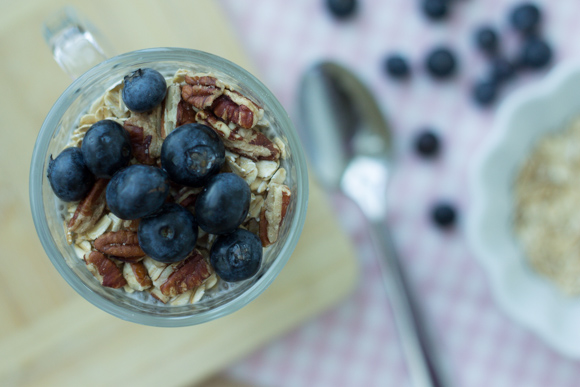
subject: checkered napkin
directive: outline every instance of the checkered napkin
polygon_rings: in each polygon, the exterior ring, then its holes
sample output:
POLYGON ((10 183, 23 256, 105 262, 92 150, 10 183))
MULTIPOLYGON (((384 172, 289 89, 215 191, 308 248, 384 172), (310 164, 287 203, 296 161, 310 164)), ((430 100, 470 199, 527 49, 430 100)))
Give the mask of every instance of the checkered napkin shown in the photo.
MULTIPOLYGON (((221 4, 233 23, 262 78, 295 119, 298 80, 303 71, 319 59, 334 59, 353 69, 378 98, 395 134, 398 166, 388 201, 391 209, 388 217, 397 247, 412 285, 417 291, 428 323, 435 333, 436 345, 455 385, 461 387, 548 387, 580 386, 580 363, 559 355, 526 329, 514 323, 494 304, 484 272, 477 263, 467 243, 462 222, 451 232, 443 232, 433 227, 428 216, 430 206, 442 200, 452 202, 458 207, 460 216, 471 209, 467 184, 470 163, 493 126, 496 108, 484 110, 471 103, 470 91, 472 83, 486 74, 486 60, 473 47, 473 29, 480 24, 491 23, 502 31, 502 43, 507 53, 515 53, 517 38, 507 25, 506 13, 518 0, 458 0, 453 3, 451 18, 444 22, 428 22, 418 9, 419 0, 359 0, 359 14, 350 21, 337 21, 328 14, 323 0, 221 0, 221 4), (426 51, 437 44, 449 44, 460 56, 460 74, 451 81, 437 82, 428 77, 422 65, 426 51), (433 162, 417 159, 410 146, 419 128, 432 126, 440 135, 444 144, 442 155, 433 162), (387 78, 383 70, 384 56, 393 50, 402 52, 411 60, 413 75, 409 82, 397 82, 387 78)), ((227 371, 228 376, 257 386, 411 386, 391 311, 381 281, 376 255, 373 250, 360 212, 345 199, 333 198, 345 228, 355 241, 362 270, 361 282, 354 295, 335 308, 239 362, 227 371)), ((556 62, 580 55, 580 0, 535 0, 545 9, 544 34, 555 47, 556 62)), ((543 74, 521 76, 503 92, 503 96, 543 74)))

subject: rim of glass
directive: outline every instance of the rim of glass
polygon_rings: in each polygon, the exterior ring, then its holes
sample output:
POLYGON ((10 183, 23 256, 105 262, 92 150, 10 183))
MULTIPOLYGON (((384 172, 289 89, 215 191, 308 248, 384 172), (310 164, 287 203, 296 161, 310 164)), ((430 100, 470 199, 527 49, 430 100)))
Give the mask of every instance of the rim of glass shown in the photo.
POLYGON ((48 257, 59 273, 78 294, 97 307, 112 315, 127 321, 154 326, 173 327, 188 326, 210 321, 234 312, 251 302, 271 284, 285 265, 296 246, 305 222, 308 197, 308 177, 305 156, 295 128, 286 111, 265 85, 249 72, 227 59, 212 54, 192 49, 163 47, 133 51, 108 59, 94 67, 72 82, 57 100, 48 113, 42 125, 34 147, 29 178, 29 198, 33 219, 38 236, 48 257), (264 274, 251 287, 234 299, 213 309, 187 316, 173 316, 153 315, 137 310, 130 311, 122 306, 114 304, 97 294, 87 287, 68 265, 57 247, 53 242, 49 228, 42 196, 42 184, 45 167, 45 160, 51 138, 60 119, 61 113, 68 109, 76 97, 76 91, 80 84, 89 83, 104 72, 123 62, 133 62, 147 59, 158 61, 185 61, 209 64, 218 70, 227 74, 233 73, 242 77, 241 81, 270 104, 274 114, 280 121, 280 125, 292 129, 284 133, 292 150, 296 170, 297 182, 295 221, 297 226, 291 228, 278 256, 264 274))

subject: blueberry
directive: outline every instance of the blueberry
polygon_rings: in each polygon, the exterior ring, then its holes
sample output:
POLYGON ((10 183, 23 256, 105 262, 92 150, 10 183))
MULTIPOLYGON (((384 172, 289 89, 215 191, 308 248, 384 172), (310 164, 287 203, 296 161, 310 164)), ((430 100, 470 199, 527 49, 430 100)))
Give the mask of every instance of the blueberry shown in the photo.
POLYGON ((516 69, 514 65, 510 61, 502 57, 498 57, 493 59, 491 63, 490 80, 496 84, 500 84, 510 80, 515 76, 516 69))
POLYGON ((328 9, 332 15, 339 19, 346 19, 351 17, 355 14, 358 7, 357 0, 326 0, 326 4, 328 9))
POLYGON ((212 234, 225 234, 234 231, 245 219, 249 209, 251 193, 249 186, 242 178, 233 173, 221 173, 213 177, 204 188, 197 198, 195 205, 195 213, 199 226, 205 231, 212 234))
POLYGON ((519 60, 522 67, 533 69, 539 69, 547 66, 550 62, 553 56, 551 47, 544 40, 534 37, 532 37, 525 40, 520 51, 520 56, 519 60))
POLYGON ((407 61, 402 55, 398 54, 393 54, 388 56, 385 62, 385 68, 388 74, 394 78, 407 78, 410 74, 410 69, 407 61))
POLYGON ((422 0, 422 9, 425 15, 429 18, 433 20, 437 20, 445 18, 449 12, 449 0, 422 0))
POLYGON ((197 187, 205 185, 211 177, 218 173, 222 167, 225 161, 225 148, 223 143, 219 136, 208 126, 196 123, 190 123, 182 126, 170 133, 162 144, 161 155, 161 162, 162 166, 167 172, 171 180, 177 183, 188 186, 197 187))
POLYGON ((132 165, 116 173, 108 184, 106 192, 106 199, 109 209, 119 218, 128 220, 137 219, 151 214, 158 210, 164 203, 169 193, 169 185, 167 175, 162 169, 151 166, 141 165, 132 165))
POLYGON ((483 26, 476 30, 475 37, 475 42, 477 47, 484 52, 489 53, 493 53, 497 50, 499 41, 497 33, 495 29, 489 26, 483 26))
POLYGON ((447 228, 453 226, 455 222, 457 217, 455 208, 451 204, 447 203, 440 203, 435 205, 432 209, 431 214, 431 218, 434 223, 438 226, 443 228, 447 228))
POLYGON ((426 66, 427 70, 433 77, 441 79, 450 77, 455 73, 457 66, 457 61, 455 55, 449 48, 443 47, 439 47, 432 50, 428 55, 426 61, 426 66))
POLYGON ((242 229, 237 229, 231 233, 219 236, 211 248, 210 255, 210 262, 215 271, 222 280, 229 282, 241 281, 252 277, 258 272, 261 262, 263 249, 259 238, 254 234, 249 231, 242 229))
POLYGON ((110 120, 101 120, 91 126, 83 139, 81 147, 83 157, 87 166, 96 177, 101 178, 111 178, 115 172, 128 165, 131 157, 131 145, 128 133, 121 125, 114 121, 110 120))
POLYGON ((165 97, 167 87, 165 79, 162 74, 155 70, 150 68, 139 69, 124 77, 124 86, 122 92, 122 98, 125 104, 131 111, 138 112, 143 112, 150 111, 161 103, 165 97))
POLYGON ((439 153, 440 147, 440 142, 438 137, 433 131, 429 129, 425 129, 417 135, 414 145, 416 150, 418 154, 424 157, 435 157, 439 153))
POLYGON ((535 33, 540 23, 541 17, 540 9, 534 4, 530 3, 524 3, 513 8, 510 14, 510 21, 513 27, 517 30, 525 34, 535 33))
POLYGON ((65 149, 54 159, 50 158, 47 170, 47 176, 53 190, 57 197, 67 202, 75 201, 83 199, 89 192, 93 186, 95 181, 95 177, 86 166, 82 154, 81 149, 75 147, 65 149))
POLYGON ((138 234, 139 244, 142 249, 148 256, 157 261, 167 263, 173 263, 185 259, 195 247, 198 235, 198 227, 195 218, 192 213, 180 205, 172 203, 167 203, 162 206, 160 210, 152 215, 142 218, 139 224, 138 234))
POLYGON ((495 82, 487 80, 477 82, 474 86, 472 90, 474 101, 481 106, 485 106, 489 105, 494 102, 497 96, 497 85, 495 82))

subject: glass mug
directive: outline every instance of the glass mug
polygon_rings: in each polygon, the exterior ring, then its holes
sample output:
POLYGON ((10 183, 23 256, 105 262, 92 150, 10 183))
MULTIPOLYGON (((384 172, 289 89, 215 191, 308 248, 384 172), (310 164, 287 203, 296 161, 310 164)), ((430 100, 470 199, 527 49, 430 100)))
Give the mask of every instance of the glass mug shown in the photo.
POLYGON ((30 174, 30 201, 33 218, 39 238, 49 258, 62 277, 84 298, 101 309, 124 320, 147 325, 176 327, 203 323, 230 314, 252 301, 270 285, 287 262, 297 243, 305 221, 308 195, 308 180, 305 159, 295 128, 282 106, 268 89, 252 75, 235 64, 208 53, 182 48, 151 48, 127 53, 105 60, 81 74, 82 69, 106 57, 96 41, 95 36, 72 10, 67 9, 45 27, 45 36, 62 68, 76 79, 63 93, 50 110, 40 130, 33 152, 30 174), (56 198, 47 179, 47 167, 51 154, 54 158, 64 149, 79 119, 106 90, 134 70, 147 67, 156 69, 165 76, 172 76, 177 69, 184 68, 202 72, 212 72, 228 83, 237 85, 240 91, 263 107, 275 133, 284 142, 288 156, 281 162, 287 173, 286 183, 292 192, 291 201, 277 242, 264 250, 262 264, 258 273, 251 279, 225 286, 220 290, 212 287, 198 303, 179 306, 166 305, 159 302, 147 302, 122 290, 103 287, 89 271, 66 240, 63 215, 65 205, 56 198))

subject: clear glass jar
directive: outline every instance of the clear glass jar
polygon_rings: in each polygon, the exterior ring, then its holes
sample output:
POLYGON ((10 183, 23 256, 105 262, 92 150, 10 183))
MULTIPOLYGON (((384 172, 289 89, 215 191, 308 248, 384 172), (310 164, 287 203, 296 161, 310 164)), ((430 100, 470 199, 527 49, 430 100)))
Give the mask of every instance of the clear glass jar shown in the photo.
POLYGON ((180 48, 156 48, 131 52, 114 57, 95 66, 75 80, 64 92, 49 112, 41 128, 33 152, 30 175, 30 200, 32 213, 37 233, 50 260, 62 276, 82 297, 108 313, 128 321, 155 326, 186 326, 206 322, 234 312, 254 299, 270 285, 287 262, 297 243, 305 221, 308 196, 308 178, 304 154, 294 126, 280 103, 262 83, 242 68, 224 59, 204 52, 180 48), (284 142, 288 156, 281 164, 288 170, 286 183, 293 192, 278 242, 264 251, 263 263, 257 275, 218 293, 209 295, 196 304, 181 306, 173 306, 147 302, 128 294, 122 289, 113 289, 102 287, 76 255, 72 246, 67 244, 63 219, 64 203, 60 202, 53 193, 47 178, 47 167, 50 156, 56 157, 64 148, 81 115, 85 113, 93 102, 128 73, 143 67, 154 68, 166 76, 172 76, 177 69, 184 68, 202 72, 213 72, 220 78, 238 87, 242 92, 262 106, 274 132, 284 142))

